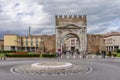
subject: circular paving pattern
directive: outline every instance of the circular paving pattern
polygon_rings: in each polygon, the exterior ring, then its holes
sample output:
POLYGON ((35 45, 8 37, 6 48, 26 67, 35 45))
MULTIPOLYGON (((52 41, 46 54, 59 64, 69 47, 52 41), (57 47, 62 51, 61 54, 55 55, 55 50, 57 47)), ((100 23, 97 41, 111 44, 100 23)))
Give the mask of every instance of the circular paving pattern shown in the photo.
POLYGON ((62 62, 43 62, 41 63, 35 63, 31 65, 33 68, 46 69, 63 69, 72 67, 72 63, 62 62))
POLYGON ((13 67, 12 70, 13 72, 21 74, 25 74, 38 75, 62 75, 69 74, 78 73, 82 73, 86 72, 90 70, 90 67, 85 65, 72 65, 71 63, 61 62, 56 62, 48 63, 44 62, 42 63, 36 63, 32 64, 20 65, 13 67))

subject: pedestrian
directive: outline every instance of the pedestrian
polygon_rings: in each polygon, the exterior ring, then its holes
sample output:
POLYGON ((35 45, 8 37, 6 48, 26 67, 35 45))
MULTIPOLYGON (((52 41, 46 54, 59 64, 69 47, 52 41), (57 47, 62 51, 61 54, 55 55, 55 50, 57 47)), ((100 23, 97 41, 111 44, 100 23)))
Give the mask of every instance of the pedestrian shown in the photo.
POLYGON ((58 49, 57 52, 57 56, 60 57, 61 57, 61 49, 58 49))
POLYGON ((71 53, 73 57, 74 54, 74 51, 72 49, 71 53))
POLYGON ((101 52, 103 57, 104 59, 106 55, 106 51, 104 50, 101 52))
POLYGON ((79 54, 81 53, 77 50, 79 49, 76 49, 76 53, 79 54))

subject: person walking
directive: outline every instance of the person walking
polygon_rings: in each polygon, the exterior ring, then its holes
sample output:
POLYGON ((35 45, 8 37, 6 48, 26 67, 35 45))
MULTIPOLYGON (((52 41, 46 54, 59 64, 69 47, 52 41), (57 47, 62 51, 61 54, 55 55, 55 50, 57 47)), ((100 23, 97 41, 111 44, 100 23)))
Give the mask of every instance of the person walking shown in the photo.
POLYGON ((106 55, 106 51, 104 50, 101 52, 103 57, 104 59, 106 55))

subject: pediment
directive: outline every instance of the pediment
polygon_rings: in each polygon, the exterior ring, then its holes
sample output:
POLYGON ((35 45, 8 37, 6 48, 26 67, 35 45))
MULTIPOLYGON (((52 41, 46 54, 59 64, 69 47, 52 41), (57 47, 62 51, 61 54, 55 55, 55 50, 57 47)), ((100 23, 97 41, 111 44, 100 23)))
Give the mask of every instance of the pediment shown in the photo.
POLYGON ((68 24, 70 25, 66 25, 58 27, 56 28, 60 29, 80 29, 82 28, 78 26, 73 24, 68 24))

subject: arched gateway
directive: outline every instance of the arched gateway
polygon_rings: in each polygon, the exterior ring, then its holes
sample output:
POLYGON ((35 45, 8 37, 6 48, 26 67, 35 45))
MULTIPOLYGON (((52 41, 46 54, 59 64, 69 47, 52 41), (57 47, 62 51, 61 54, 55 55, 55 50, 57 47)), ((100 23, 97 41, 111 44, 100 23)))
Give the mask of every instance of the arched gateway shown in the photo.
POLYGON ((86 15, 82 16, 78 15, 80 16, 73 15, 75 16, 69 15, 70 16, 64 15, 65 16, 58 15, 60 16, 56 16, 56 52, 60 49, 61 51, 64 50, 65 47, 63 47, 67 44, 64 43, 67 38, 72 38, 70 39, 74 38, 72 39, 77 39, 78 42, 76 42, 78 45, 72 47, 71 45, 71 49, 77 48, 76 49, 83 54, 83 52, 84 54, 87 48, 87 32, 86 28, 87 24, 86 15))

